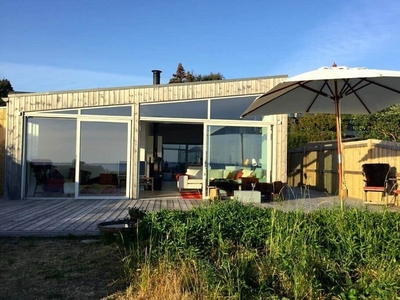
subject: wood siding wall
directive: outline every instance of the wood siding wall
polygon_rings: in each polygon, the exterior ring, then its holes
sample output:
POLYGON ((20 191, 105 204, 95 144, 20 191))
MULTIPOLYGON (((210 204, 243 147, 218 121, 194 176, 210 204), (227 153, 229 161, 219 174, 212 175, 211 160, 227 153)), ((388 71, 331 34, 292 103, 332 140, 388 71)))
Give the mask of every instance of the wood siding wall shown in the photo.
MULTIPOLYGON (((288 151, 288 184, 294 186, 308 182, 313 189, 326 192, 330 194, 337 194, 338 190, 337 150, 336 141, 331 143, 312 143, 308 144, 303 148, 293 149, 288 151), (306 180, 304 174, 308 175, 306 180)), ((363 188, 364 184, 362 172, 362 165, 366 163, 387 163, 393 168, 399 178, 400 173, 400 143, 390 142, 370 139, 370 140, 343 142, 343 156, 344 182, 347 188, 349 197, 364 199, 364 195, 363 188)), ((380 201, 380 193, 368 193, 368 200, 375 201, 380 201)))
MULTIPOLYGON (((260 94, 266 92, 286 78, 286 76, 278 76, 276 77, 253 78, 238 80, 229 80, 179 84, 156 85, 109 89, 99 89, 75 91, 66 91, 47 93, 25 94, 14 94, 9 96, 7 107, 7 118, 8 126, 7 131, 6 160, 6 173, 5 196, 9 199, 19 199, 21 195, 21 188, 23 133, 23 113, 28 112, 70 108, 95 107, 123 104, 134 104, 134 109, 133 154, 133 170, 137 170, 136 159, 138 151, 139 103, 157 102, 192 99, 204 99, 208 98, 260 94)), ((280 163, 278 173, 285 173, 286 163, 280 163)), ((136 191, 136 171, 132 177, 132 189, 136 191)), ((286 149, 274 149, 280 153, 285 153, 286 149)))
POLYGON ((5 179, 5 153, 6 133, 6 107, 0 107, 0 195, 3 195, 4 191, 5 179))

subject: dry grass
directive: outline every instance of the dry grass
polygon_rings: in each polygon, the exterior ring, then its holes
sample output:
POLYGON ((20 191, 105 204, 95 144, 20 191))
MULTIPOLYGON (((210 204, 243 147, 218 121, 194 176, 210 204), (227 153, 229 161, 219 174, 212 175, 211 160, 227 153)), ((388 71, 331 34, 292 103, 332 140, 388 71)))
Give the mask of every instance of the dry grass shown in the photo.
POLYGON ((155 300, 161 299, 166 300, 183 300, 206 299, 216 299, 208 288, 205 281, 204 275, 198 268, 195 261, 187 260, 179 262, 170 262, 161 260, 155 266, 151 266, 146 262, 141 268, 137 270, 137 274, 132 278, 130 287, 125 292, 120 294, 116 299, 155 300))
POLYGON ((122 279, 122 267, 117 246, 99 242, 87 244, 82 242, 83 238, 0 238, 0 299, 101 299, 125 290, 125 284, 122 279))

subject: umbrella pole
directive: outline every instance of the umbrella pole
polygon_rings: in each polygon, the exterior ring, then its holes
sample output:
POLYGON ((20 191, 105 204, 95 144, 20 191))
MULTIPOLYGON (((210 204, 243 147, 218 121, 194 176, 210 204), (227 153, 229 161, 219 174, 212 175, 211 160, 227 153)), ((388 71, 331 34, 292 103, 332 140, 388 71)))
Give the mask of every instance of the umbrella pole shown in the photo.
POLYGON ((341 208, 343 210, 344 203, 343 202, 343 194, 342 190, 343 180, 342 159, 342 148, 341 127, 341 122, 339 104, 339 99, 337 81, 335 80, 334 82, 335 86, 335 90, 334 103, 335 107, 336 125, 337 144, 338 160, 338 176, 339 196, 341 208))

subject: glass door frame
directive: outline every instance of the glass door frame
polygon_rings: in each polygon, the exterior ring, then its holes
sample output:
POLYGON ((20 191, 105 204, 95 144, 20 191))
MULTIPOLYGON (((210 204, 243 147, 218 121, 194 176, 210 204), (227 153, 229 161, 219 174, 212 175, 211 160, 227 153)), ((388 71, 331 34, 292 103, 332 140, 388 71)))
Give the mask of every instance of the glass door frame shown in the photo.
POLYGON ((130 196, 131 170, 131 157, 130 153, 131 147, 131 141, 132 121, 116 120, 101 120, 97 118, 78 118, 77 121, 76 159, 75 166, 75 199, 86 199, 90 198, 101 199, 112 199, 129 198, 130 196), (110 123, 121 123, 127 125, 127 158, 126 156, 127 164, 127 168, 125 192, 125 196, 119 196, 95 195, 91 196, 85 195, 80 195, 79 192, 80 184, 78 180, 80 179, 80 169, 81 147, 81 125, 86 122, 90 122, 95 123, 95 122, 110 123))
MULTIPOLYGON (((57 113, 41 111, 29 112, 23 114, 23 127, 22 160, 21 185, 21 199, 39 199, 35 197, 26 197, 26 191, 25 187, 27 174, 26 170, 27 144, 27 129, 28 118, 33 118, 66 119, 70 119, 75 120, 77 125, 76 132, 76 151, 74 196, 73 198, 67 197, 56 197, 40 198, 45 200, 58 199, 126 199, 130 199, 132 196, 131 186, 132 178, 132 160, 133 158, 132 151, 133 127, 134 121, 133 114, 135 113, 132 105, 132 116, 121 116, 99 115, 82 115, 80 111, 87 108, 75 108, 79 112, 76 114, 63 113, 64 109, 57 113), (100 195, 88 196, 79 196, 79 177, 80 167, 79 160, 80 156, 81 122, 125 123, 126 123, 128 128, 127 133, 127 170, 126 191, 124 196, 104 196, 100 195)), ((99 108, 103 108, 101 107, 87 107, 88 109, 99 108)), ((128 105, 120 105, 124 107, 128 105)))
MULTIPOLYGON (((222 120, 210 120, 203 123, 203 127, 204 125, 203 132, 203 188, 202 195, 203 199, 207 199, 209 197, 208 186, 209 186, 208 181, 208 170, 211 152, 210 146, 211 147, 209 138, 210 134, 209 135, 209 130, 211 126, 236 127, 249 127, 266 128, 270 128, 271 122, 261 121, 243 121, 245 120, 239 122, 222 120)), ((272 170, 272 163, 269 167, 268 161, 266 167, 267 171, 272 170)), ((271 136, 267 135, 267 142, 270 143, 270 137, 271 136)), ((270 151, 270 147, 268 147, 266 151, 270 151)), ((269 155, 273 155, 270 152, 269 155)))

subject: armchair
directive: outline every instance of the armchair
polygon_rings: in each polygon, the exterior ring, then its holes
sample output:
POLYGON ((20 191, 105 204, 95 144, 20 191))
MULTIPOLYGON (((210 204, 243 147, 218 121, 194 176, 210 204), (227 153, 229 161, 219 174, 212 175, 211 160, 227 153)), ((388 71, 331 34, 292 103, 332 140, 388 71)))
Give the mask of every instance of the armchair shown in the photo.
POLYGON ((203 181, 202 176, 202 167, 200 166, 192 166, 187 168, 187 170, 185 174, 178 174, 176 177, 177 182, 177 186, 180 192, 183 189, 202 189, 202 185, 203 181))
POLYGON ((381 193, 381 202, 385 196, 385 204, 388 205, 388 196, 391 190, 392 189, 390 185, 391 183, 389 179, 390 172, 390 168, 389 164, 385 163, 368 163, 362 165, 362 170, 364 177, 365 186, 363 188, 365 197, 364 198, 364 203, 371 203, 367 198, 367 192, 377 192, 381 193))

